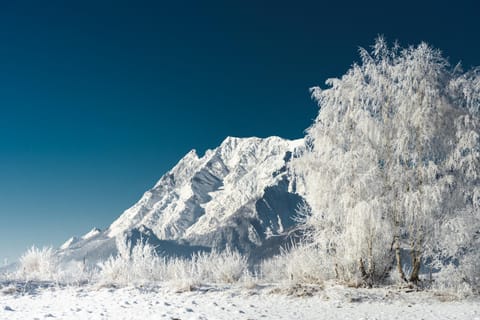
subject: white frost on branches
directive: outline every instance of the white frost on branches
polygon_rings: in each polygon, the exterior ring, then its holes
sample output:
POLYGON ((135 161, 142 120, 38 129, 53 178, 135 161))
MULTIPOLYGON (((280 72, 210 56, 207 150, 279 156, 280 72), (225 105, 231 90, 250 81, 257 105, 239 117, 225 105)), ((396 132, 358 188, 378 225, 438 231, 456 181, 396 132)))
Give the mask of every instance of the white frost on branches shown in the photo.
MULTIPOLYGON (((303 219, 312 239, 324 253, 339 279, 347 281, 355 281, 360 278, 367 284, 382 281, 395 267, 402 279, 417 282, 421 271, 427 268, 446 269, 447 265, 455 266, 456 272, 477 260, 470 258, 478 255, 480 226, 479 219, 480 144, 479 133, 480 119, 480 68, 464 73, 457 67, 452 69, 439 51, 431 48, 426 43, 404 49, 397 46, 389 48, 383 38, 378 38, 371 52, 360 48, 361 63, 354 65, 341 79, 327 79, 328 89, 312 88, 312 97, 318 102, 320 110, 315 122, 307 131, 308 149, 294 164, 295 171, 303 178, 306 197, 312 212, 303 219)), ((478 276, 466 271, 464 281, 478 284, 478 276)))

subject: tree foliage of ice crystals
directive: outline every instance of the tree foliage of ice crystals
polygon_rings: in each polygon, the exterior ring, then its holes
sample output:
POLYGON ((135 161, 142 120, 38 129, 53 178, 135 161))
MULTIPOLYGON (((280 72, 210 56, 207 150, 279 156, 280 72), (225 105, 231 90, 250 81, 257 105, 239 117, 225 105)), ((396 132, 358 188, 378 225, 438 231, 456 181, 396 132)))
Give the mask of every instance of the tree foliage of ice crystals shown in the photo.
POLYGON ((438 50, 433 49, 424 43, 403 49, 397 46, 389 48, 383 38, 378 38, 371 52, 360 48, 361 64, 354 64, 342 78, 327 80, 328 89, 312 88, 312 97, 318 102, 320 109, 318 116, 307 132, 308 148, 304 155, 296 160, 295 168, 304 180, 306 196, 313 212, 304 219, 313 239, 324 251, 339 278, 350 281, 361 276, 377 281, 384 278, 395 265, 393 249, 397 240, 398 250, 411 253, 412 260, 417 258, 424 268, 427 260, 438 269, 448 261, 459 260, 468 252, 478 252, 480 196, 480 119, 480 68, 464 73, 459 66, 452 69, 438 50))

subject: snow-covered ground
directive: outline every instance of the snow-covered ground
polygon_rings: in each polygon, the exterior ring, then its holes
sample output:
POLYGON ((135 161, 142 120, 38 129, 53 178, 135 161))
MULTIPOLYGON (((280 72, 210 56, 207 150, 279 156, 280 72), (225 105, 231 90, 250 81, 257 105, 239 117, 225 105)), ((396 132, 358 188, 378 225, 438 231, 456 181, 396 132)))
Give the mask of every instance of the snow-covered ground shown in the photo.
POLYGON ((111 288, 90 286, 70 287, 46 286, 42 288, 32 286, 4 284, 0 291, 0 319, 43 319, 47 318, 68 319, 247 319, 476 319, 480 320, 480 304, 478 299, 456 300, 450 295, 421 292, 407 292, 394 289, 355 289, 333 286, 314 292, 308 289, 290 290, 267 286, 250 289, 242 287, 204 287, 191 291, 180 292, 168 286, 162 286, 151 288, 111 288))

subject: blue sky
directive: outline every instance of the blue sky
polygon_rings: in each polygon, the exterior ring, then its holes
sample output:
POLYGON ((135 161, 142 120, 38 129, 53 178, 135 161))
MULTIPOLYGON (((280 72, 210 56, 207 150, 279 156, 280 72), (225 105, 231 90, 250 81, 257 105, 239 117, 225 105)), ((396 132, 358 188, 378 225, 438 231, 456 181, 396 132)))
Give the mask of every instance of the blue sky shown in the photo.
POLYGON ((31 244, 57 246, 72 235, 81 235, 95 226, 105 228, 148 189, 189 150, 195 148, 201 153, 216 146, 227 136, 281 136, 287 138, 300 138, 317 113, 317 108, 309 97, 308 88, 322 83, 329 77, 341 76, 358 57, 358 46, 368 47, 379 33, 391 41, 398 39, 402 45, 415 44, 423 40, 442 50, 452 63, 462 62, 467 67, 480 64, 479 6, 474 0, 443 3, 436 1, 395 2, 247 1, 130 1, 53 1, 0 1, 0 258, 14 259, 31 244))

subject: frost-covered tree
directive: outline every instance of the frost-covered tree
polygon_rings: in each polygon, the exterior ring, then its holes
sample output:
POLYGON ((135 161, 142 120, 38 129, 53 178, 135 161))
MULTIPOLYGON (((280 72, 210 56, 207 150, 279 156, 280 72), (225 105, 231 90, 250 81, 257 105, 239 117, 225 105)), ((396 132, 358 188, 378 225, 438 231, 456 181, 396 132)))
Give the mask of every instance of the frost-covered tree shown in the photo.
MULTIPOLYGON (((418 281, 421 268, 428 261, 432 266, 439 268, 458 254, 449 249, 453 240, 447 236, 445 226, 457 221, 457 227, 465 237, 478 242, 479 191, 480 155, 479 133, 480 83, 479 68, 463 74, 460 67, 451 68, 441 53, 424 43, 403 49, 396 45, 390 49, 383 38, 378 38, 370 52, 360 48, 361 64, 355 64, 341 79, 327 79, 328 89, 312 88, 312 95, 318 102, 320 110, 315 122, 307 131, 307 149, 304 155, 296 160, 295 169, 304 178, 305 195, 311 207, 311 214, 305 215, 304 220, 316 245, 322 249, 337 277, 347 281, 359 281, 368 284, 383 280, 395 267, 400 278, 412 282, 418 281), (472 219, 457 219, 467 211, 472 219), (409 252, 409 259, 402 261, 405 252, 409 252)), ((478 246, 470 250, 478 252, 478 246)))

